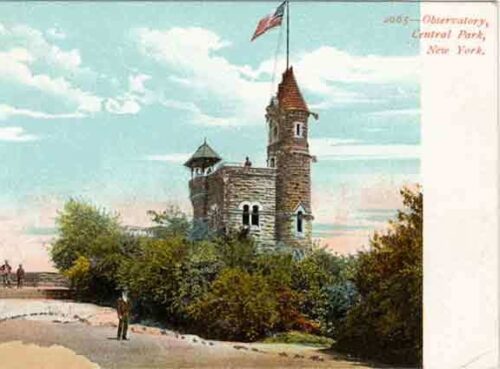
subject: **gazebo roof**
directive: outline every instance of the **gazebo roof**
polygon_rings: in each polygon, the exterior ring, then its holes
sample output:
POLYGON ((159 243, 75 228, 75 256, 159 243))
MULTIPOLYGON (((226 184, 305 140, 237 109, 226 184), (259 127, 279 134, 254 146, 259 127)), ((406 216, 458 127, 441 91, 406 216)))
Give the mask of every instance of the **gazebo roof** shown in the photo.
POLYGON ((200 145, 193 155, 184 163, 185 166, 191 168, 195 166, 200 166, 204 167, 212 165, 222 160, 222 158, 208 145, 205 140, 202 145, 200 145))

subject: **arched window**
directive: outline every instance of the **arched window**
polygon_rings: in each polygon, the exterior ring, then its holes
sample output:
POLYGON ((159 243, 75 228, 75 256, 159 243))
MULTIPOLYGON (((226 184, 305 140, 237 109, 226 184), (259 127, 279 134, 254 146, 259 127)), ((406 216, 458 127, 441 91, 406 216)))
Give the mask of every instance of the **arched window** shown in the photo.
POLYGON ((296 122, 295 125, 295 137, 304 137, 304 126, 302 122, 296 122))
POLYGON ((270 157, 269 166, 269 167, 274 168, 275 166, 275 159, 273 156, 271 159, 270 157))
POLYGON ((254 226, 259 226, 259 206, 257 205, 253 205, 252 208, 251 221, 251 225, 254 226))
POLYGON ((244 205, 243 208, 242 219, 242 223, 244 226, 248 226, 250 223, 250 216, 249 205, 244 205))
POLYGON ((300 211, 297 214, 297 233, 302 234, 303 232, 303 213, 304 212, 300 211))
POLYGON ((274 124, 273 129, 273 141, 276 141, 278 138, 278 128, 276 124, 274 124))

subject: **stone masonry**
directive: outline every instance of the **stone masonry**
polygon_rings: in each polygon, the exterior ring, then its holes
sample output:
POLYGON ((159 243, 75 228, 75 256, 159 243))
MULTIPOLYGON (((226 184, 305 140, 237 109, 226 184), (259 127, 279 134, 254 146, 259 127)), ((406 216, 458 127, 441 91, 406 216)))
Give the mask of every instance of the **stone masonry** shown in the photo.
POLYGON ((205 141, 184 165, 191 169, 192 178, 189 184, 194 219, 203 221, 213 230, 222 233, 241 230, 246 227, 261 249, 285 245, 304 250, 312 248, 311 169, 312 157, 309 153, 308 135, 310 115, 317 116, 309 111, 296 82, 292 67, 283 73, 283 78, 278 87, 278 92, 266 109, 266 118, 268 125, 267 168, 245 165, 231 165, 223 163, 221 158, 205 141), (245 219, 244 208, 251 211, 258 210, 258 222, 258 226, 248 221, 248 211, 245 219))

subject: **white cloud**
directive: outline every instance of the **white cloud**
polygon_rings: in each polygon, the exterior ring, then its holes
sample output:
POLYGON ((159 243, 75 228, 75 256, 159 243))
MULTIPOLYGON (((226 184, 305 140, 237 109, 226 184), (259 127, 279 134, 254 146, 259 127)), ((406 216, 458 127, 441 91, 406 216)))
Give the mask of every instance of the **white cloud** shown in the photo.
MULTIPOLYGON (((37 59, 42 59, 53 66, 76 73, 81 72, 81 58, 79 50, 75 49, 65 51, 56 45, 49 43, 41 31, 25 25, 16 25, 4 31, 3 36, 5 42, 9 45, 9 41, 15 44, 13 46, 23 47, 29 50, 32 55, 37 59)), ((50 29, 46 32, 53 35, 57 33, 60 37, 63 33, 60 29, 55 33, 54 29, 50 29)))
POLYGON ((420 158, 420 145, 405 145, 401 144, 389 145, 352 144, 345 144, 339 143, 336 139, 326 138, 318 138, 310 140, 311 153, 319 158, 319 160, 324 160, 328 161, 335 160, 395 160, 416 159, 420 158))
POLYGON ((152 92, 145 87, 146 82, 151 79, 151 76, 144 74, 137 74, 128 76, 129 87, 128 85, 128 91, 114 98, 107 98, 104 104, 106 110, 114 114, 137 114, 142 108, 141 104, 149 104, 155 102, 157 99, 152 92))
POLYGON ((148 156, 147 155, 146 160, 153 161, 157 161, 173 163, 183 163, 189 159, 190 155, 191 154, 181 153, 171 153, 173 154, 158 155, 154 155, 148 156))
POLYGON ((217 117, 206 114, 201 111, 194 103, 190 102, 186 102, 170 99, 159 99, 160 104, 166 107, 186 111, 191 113, 191 119, 194 124, 209 126, 228 127, 233 127, 237 125, 239 121, 234 117, 231 116, 227 117, 217 117))
POLYGON ((33 61, 34 57, 28 50, 20 48, 16 48, 5 52, 0 52, 0 79, 15 82, 25 86, 33 88, 46 93, 66 99, 76 105, 78 111, 90 113, 101 111, 101 98, 84 91, 71 85, 71 83, 62 77, 53 78, 45 74, 34 74, 28 65, 33 61))
POLYGON ((58 27, 52 27, 48 29, 47 29, 46 33, 50 38, 59 40, 66 39, 67 36, 65 32, 63 31, 58 27))
POLYGON ((231 64, 227 59, 216 54, 217 52, 230 44, 211 31, 201 28, 173 28, 163 31, 145 28, 136 30, 136 35, 140 52, 173 70, 174 74, 169 79, 177 84, 206 93, 219 104, 224 106, 228 111, 225 116, 216 118, 200 112, 197 122, 201 124, 221 125, 240 124, 260 124, 263 118, 263 110, 270 97, 270 85, 266 82, 252 81, 242 75, 240 66, 231 64))
POLYGON ((129 76, 129 91, 137 93, 142 94, 146 93, 145 82, 151 79, 151 75, 141 74, 136 74, 138 75, 133 75, 129 76))
POLYGON ((393 110, 389 110, 377 111, 369 113, 370 116, 379 117, 386 117, 401 116, 416 117, 420 115, 420 109, 395 109, 393 110))
MULTIPOLYGON (((169 76, 169 80, 183 87, 208 94, 227 110, 226 117, 217 118, 226 125, 262 124, 263 110, 275 88, 271 88, 270 83, 275 63, 273 59, 265 61, 255 69, 247 65, 236 65, 220 55, 219 51, 230 44, 210 30, 196 27, 188 28, 175 27, 165 30, 142 28, 135 31, 139 49, 144 54, 173 71, 173 75, 169 76)), ((299 84, 306 93, 317 98, 307 99, 313 109, 324 109, 336 104, 380 101, 381 97, 368 96, 362 88, 345 88, 345 84, 380 84, 401 83, 414 84, 418 79, 418 58, 411 56, 355 56, 330 46, 324 46, 310 52, 299 54, 293 57, 294 67, 299 84), (335 84, 341 82, 344 86, 339 86, 335 84)), ((284 70, 284 60, 279 60, 276 70, 280 71, 284 70)), ((198 123, 213 124, 213 119, 198 119, 198 123)))
POLYGON ((0 141, 17 142, 24 142, 33 141, 39 138, 33 135, 26 134, 24 129, 21 127, 0 127, 0 141))
POLYGON ((141 109, 141 107, 134 97, 128 96, 124 97, 111 98, 107 99, 105 103, 105 107, 107 111, 116 114, 137 114, 141 109))
POLYGON ((53 114, 44 112, 18 108, 4 104, 0 104, 0 120, 6 119, 11 116, 23 116, 31 118, 42 119, 61 119, 82 118, 86 115, 80 112, 69 113, 53 114))

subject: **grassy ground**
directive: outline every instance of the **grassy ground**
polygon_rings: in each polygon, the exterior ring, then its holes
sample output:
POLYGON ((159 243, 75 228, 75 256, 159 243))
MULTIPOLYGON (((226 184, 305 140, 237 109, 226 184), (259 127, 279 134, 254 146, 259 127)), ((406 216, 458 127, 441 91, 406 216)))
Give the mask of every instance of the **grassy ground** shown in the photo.
POLYGON ((290 331, 277 334, 262 341, 264 343, 275 343, 298 344, 311 346, 325 348, 331 347, 334 341, 330 338, 306 333, 297 331, 290 331))

